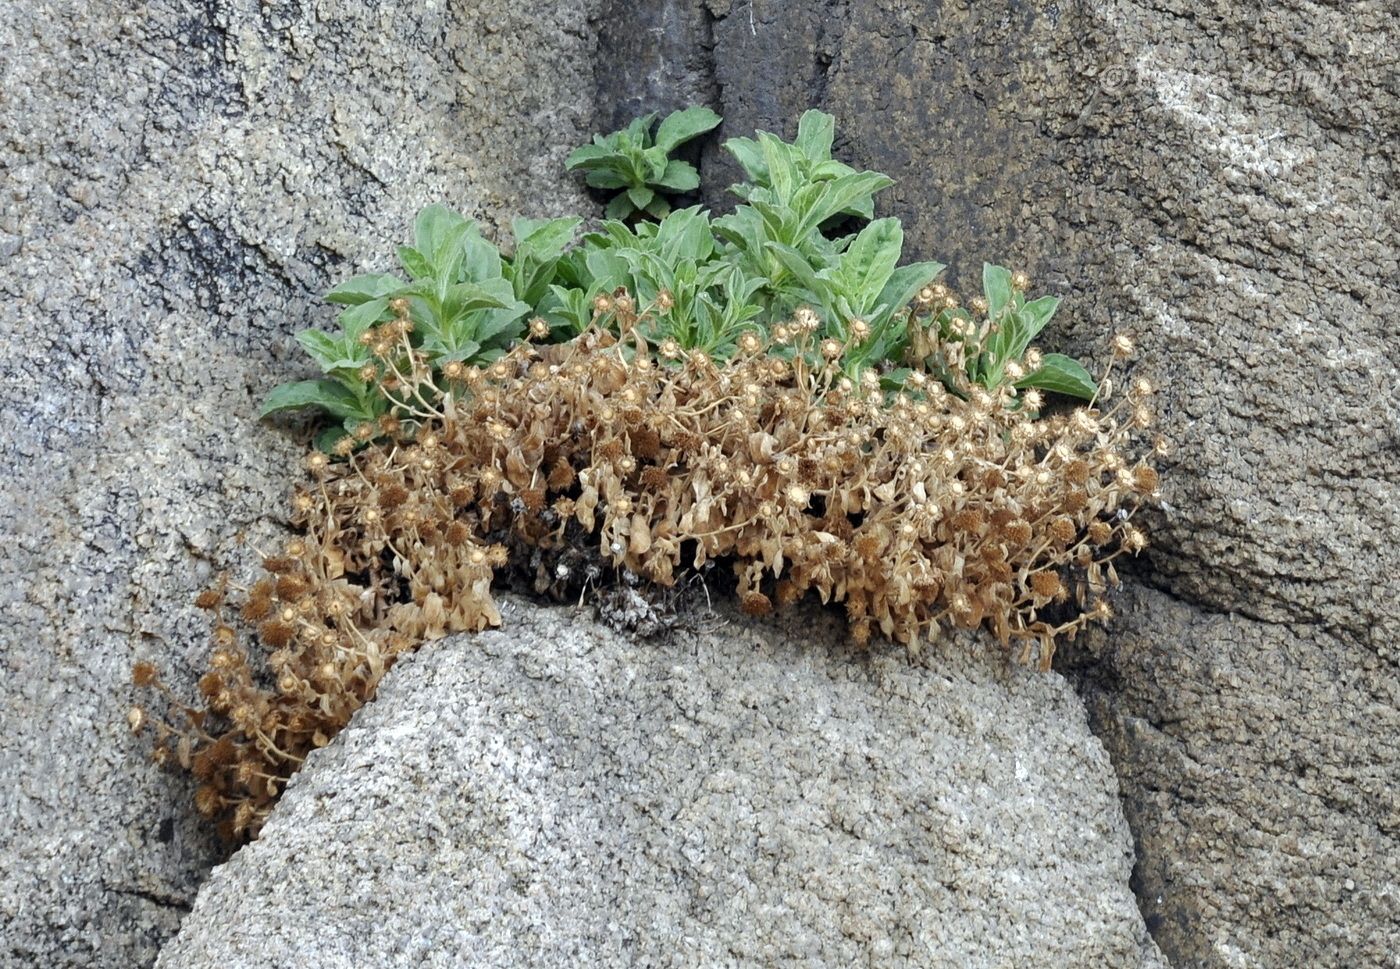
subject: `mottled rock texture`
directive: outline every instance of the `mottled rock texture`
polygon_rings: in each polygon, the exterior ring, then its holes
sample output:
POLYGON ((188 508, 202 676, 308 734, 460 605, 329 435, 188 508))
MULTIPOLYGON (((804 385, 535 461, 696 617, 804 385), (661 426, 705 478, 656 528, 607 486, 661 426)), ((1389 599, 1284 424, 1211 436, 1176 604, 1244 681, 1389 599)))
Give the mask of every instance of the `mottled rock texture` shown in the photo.
POLYGON ((262 393, 306 369, 291 332, 333 316, 316 295, 359 267, 381 266, 421 205, 441 199, 497 225, 516 215, 555 215, 588 208, 562 170, 562 157, 592 126, 590 0, 392 6, 371 2, 156 2, 138 5, 18 0, 0 18, 0 289, 10 314, 0 341, 0 616, 0 967, 147 966, 178 923, 216 851, 190 807, 187 787, 142 760, 146 744, 125 730, 130 662, 154 658, 184 691, 206 659, 208 626, 190 600, 217 568, 246 566, 251 556, 234 537, 270 538, 300 445, 253 420, 262 393))
POLYGON ((805 607, 772 624, 727 615, 654 644, 615 634, 575 613, 508 601, 503 630, 438 641, 393 672, 375 702, 296 776, 260 839, 215 871, 158 965, 167 969, 396 966, 982 966, 1163 967, 1126 882, 1133 858, 1111 766, 1067 681, 1009 666, 1001 653, 961 638, 936 651, 931 669, 912 666, 900 652, 852 653, 841 620, 805 607))
MULTIPOLYGON (((1177 450, 1165 469, 1167 510, 1152 523, 1156 541, 1117 624, 1074 661, 1097 725, 1115 760, 1139 848, 1138 897, 1165 953, 1181 966, 1391 965, 1400 940, 1400 425, 1395 311, 1400 302, 1397 171, 1400 154, 1400 7, 1385 1, 1310 4, 1089 2, 1077 4, 710 0, 694 35, 710 52, 726 134, 764 127, 790 134, 796 114, 814 104, 838 116, 838 153, 897 178, 884 210, 904 217, 912 255, 950 262, 955 283, 971 289, 983 258, 1019 266, 1068 303, 1048 341, 1099 360, 1113 331, 1134 331, 1143 352, 1132 369, 1161 385, 1160 426, 1177 450)), ((706 195, 717 207, 734 172, 710 146, 706 195)), ((690 62, 674 66, 676 92, 705 91, 690 62)))
MULTIPOLYGON (((1069 302, 1048 341, 1097 359, 1114 329, 1133 329, 1144 352, 1134 370, 1162 384, 1161 426, 1176 446, 1156 538, 1112 629, 1066 656, 1115 764, 1139 854, 1134 881, 1147 923, 1176 966, 1391 965, 1400 933, 1400 608, 1400 431, 1396 414, 1397 156, 1400 152, 1400 9, 1393 3, 940 3, 915 0, 679 0, 637 5, 604 0, 417 5, 157 0, 139 7, 17 0, 0 20, 0 290, 12 308, 0 355, 0 673, 0 966, 145 966, 175 926, 215 851, 190 813, 183 784, 139 763, 143 745, 123 733, 129 661, 155 657, 184 688, 205 659, 204 624, 187 603, 215 570, 248 561, 235 536, 269 540, 296 443, 251 421, 259 395, 302 367, 290 332, 329 313, 313 295, 357 268, 377 266, 419 205, 445 199, 491 221, 586 208, 559 162, 588 131, 642 109, 707 99, 727 115, 726 133, 789 128, 814 103, 839 115, 839 154, 897 177, 884 209, 906 218, 911 255, 939 257, 966 288, 983 258, 1019 265, 1069 302)), ((705 197, 715 205, 734 174, 712 142, 704 151, 705 197)))

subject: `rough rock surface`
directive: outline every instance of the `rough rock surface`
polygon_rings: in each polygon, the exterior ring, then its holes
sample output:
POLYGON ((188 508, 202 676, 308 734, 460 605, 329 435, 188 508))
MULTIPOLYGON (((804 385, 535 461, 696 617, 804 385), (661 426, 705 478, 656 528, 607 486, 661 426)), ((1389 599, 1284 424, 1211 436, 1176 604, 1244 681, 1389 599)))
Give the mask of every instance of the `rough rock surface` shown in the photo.
POLYGON ((189 603, 215 569, 248 563, 234 535, 270 536, 298 444, 253 420, 262 393, 305 368, 290 334, 312 321, 333 321, 316 294, 359 267, 380 266, 421 205, 444 199, 494 223, 516 215, 554 215, 587 207, 560 166, 569 147, 591 130, 591 0, 390 6, 371 2, 98 4, 18 0, 0 18, 0 171, 0 289, 10 310, 0 356, 0 769, 0 967, 142 966, 173 931, 215 854, 182 783, 142 762, 145 743, 126 732, 129 665, 137 656, 155 659, 184 691, 207 657, 207 625, 189 603))
POLYGON ((841 620, 804 608, 773 624, 730 617, 653 644, 619 636, 574 613, 508 601, 503 630, 437 641, 391 673, 375 702, 296 776, 260 839, 213 873, 179 934, 161 953, 160 967, 553 966, 1163 966, 1126 884, 1133 858, 1109 759, 1088 728, 1081 701, 1063 678, 1022 670, 962 639, 936 650, 928 669, 910 665, 901 652, 852 653, 841 620))
MULTIPOLYGON (((1178 451, 1165 470, 1168 511, 1152 522, 1156 546, 1136 577, 1143 586, 1081 680, 1116 764, 1140 850, 1138 896, 1164 952, 1182 966, 1384 965, 1400 940, 1400 755, 1396 745, 1400 682, 1400 370, 1393 350, 1400 291, 1400 8, 1393 3, 1101 2, 1041 5, 882 0, 794 4, 768 0, 674 0, 671 6, 706 11, 692 35, 709 50, 727 135, 761 127, 790 133, 795 115, 814 104, 838 115, 838 153, 897 178, 883 210, 904 217, 911 254, 948 261, 956 284, 971 289, 983 258, 1019 266, 1068 303, 1047 342, 1099 360, 1113 331, 1135 331, 1142 353, 1133 370, 1161 385, 1160 427, 1178 451)), ((706 195, 719 208, 734 173, 712 144, 706 157, 706 195)), ((675 98, 708 88, 689 59, 670 66, 675 98)))

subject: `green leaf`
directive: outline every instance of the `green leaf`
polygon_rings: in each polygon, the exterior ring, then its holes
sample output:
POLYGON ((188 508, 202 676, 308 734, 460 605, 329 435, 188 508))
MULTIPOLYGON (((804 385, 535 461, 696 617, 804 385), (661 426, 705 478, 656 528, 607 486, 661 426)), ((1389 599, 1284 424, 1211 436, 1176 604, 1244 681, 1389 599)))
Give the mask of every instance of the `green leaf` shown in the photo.
POLYGON ((342 344, 334 337, 317 329, 305 329, 297 334, 297 342, 326 374, 343 364, 342 344))
MULTIPOLYGON (((750 181, 756 185, 767 186, 770 182, 769 175, 762 148, 756 140, 747 138, 737 137, 725 141, 723 146, 738 162, 750 181)), ((732 186, 729 190, 735 194, 741 194, 734 190, 742 186, 732 186)), ((745 193, 742 197, 747 197, 745 193)))
POLYGON ((415 248, 432 266, 435 274, 442 274, 452 269, 459 255, 462 242, 469 232, 475 231, 475 224, 456 212, 440 204, 434 204, 426 207, 420 212, 415 222, 415 248))
POLYGON ((812 108, 804 113, 799 120, 796 144, 809 161, 818 162, 830 159, 834 135, 834 116, 812 108))
POLYGON ((984 295, 989 307, 988 314, 989 318, 995 320, 1010 302, 1012 290, 1010 270, 984 262, 983 273, 984 295))
POLYGON ((1023 318, 1025 333, 1025 342, 1012 349, 1013 356, 1019 356, 1023 354, 1031 341, 1040 333, 1053 317, 1060 303, 1059 297, 1045 296, 1025 303, 1017 313, 1023 318))
POLYGON ((462 260, 462 267, 468 280, 475 282, 484 282, 502 278, 502 258, 496 246, 482 237, 475 224, 471 224, 468 232, 461 238, 462 260))
POLYGON ((837 284, 863 312, 867 312, 875 303, 897 265, 902 249, 903 235, 899 220, 894 218, 883 218, 870 223, 858 234, 840 260, 834 275, 837 284))
POLYGON ((626 167, 624 162, 619 161, 619 167, 615 169, 611 168, 588 172, 585 183, 594 188, 611 189, 625 188, 638 184, 636 179, 631 174, 630 167, 626 167))
POLYGON ((503 343, 523 335, 524 325, 520 322, 530 311, 532 307, 522 302, 509 307, 485 314, 478 324, 474 338, 484 346, 503 343))
POLYGON ((492 310, 509 307, 514 299, 513 287, 505 280, 488 280, 482 283, 459 283, 448 288, 442 303, 442 311, 445 317, 451 318, 483 310, 492 310))
POLYGON ((714 239, 708 217, 697 205, 669 213, 658 228, 656 239, 658 250, 664 259, 671 263, 706 260, 711 256, 714 250, 714 239))
POLYGON ((699 178, 698 173, 692 165, 683 161, 673 159, 668 161, 664 174, 654 184, 661 188, 676 192, 682 192, 694 190, 699 187, 699 178))
POLYGON ((403 285, 403 281, 393 274, 367 274, 354 277, 332 288, 324 297, 328 302, 346 305, 357 305, 392 293, 403 285))
POLYGON ((431 277, 435 274, 433 268, 427 257, 413 247, 401 246, 397 250, 398 260, 411 279, 417 280, 431 277))
POLYGON ((721 123, 722 119, 718 114, 704 106, 694 106, 672 113, 661 122, 655 140, 655 145, 668 154, 679 145, 715 128, 721 123))
POLYGON ((617 157, 617 153, 608 148, 597 145, 585 145, 574 150, 565 161, 566 170, 582 169, 586 171, 602 166, 613 163, 617 157))
POLYGON ((578 217, 564 217, 548 220, 538 220, 522 218, 513 221, 512 228, 516 244, 516 259, 525 253, 542 260, 558 258, 573 239, 574 233, 583 220, 578 217))
POLYGON ((872 200, 875 193, 893 185, 893 180, 883 174, 872 172, 858 172, 827 182, 812 184, 800 191, 793 201, 793 206, 803 213, 799 227, 799 236, 806 236, 814 232, 826 220, 850 208, 872 200))
POLYGON ((615 132, 611 137, 616 138, 620 147, 628 145, 636 147, 647 143, 650 130, 656 118, 656 113, 650 113, 635 119, 619 132, 615 132))
POLYGON ((441 343, 433 347, 437 352, 429 351, 435 364, 439 365, 454 361, 469 361, 477 355, 481 348, 481 344, 475 341, 465 340, 449 348, 441 343))
POLYGON ((878 302, 887 306, 892 314, 904 309, 910 302, 919 289, 930 282, 946 267, 940 263, 929 261, 912 264, 897 268, 892 274, 879 296, 878 302))
POLYGON ((313 329, 306 329, 297 333, 295 337, 298 342, 314 360, 323 372, 328 373, 336 369, 356 366, 360 361, 349 357, 342 342, 321 331, 313 329))
POLYGON ((605 209, 605 216, 610 219, 624 219, 634 211, 635 207, 625 193, 615 197, 610 201, 605 209))
POLYGON ((1017 388, 1038 388, 1087 400, 1093 398, 1097 391, 1097 384, 1085 368, 1072 358, 1059 353, 1050 353, 1044 355, 1039 369, 1016 383, 1017 388))
POLYGON ((636 187, 628 190, 626 194, 629 199, 634 206, 639 209, 644 209, 655 197, 655 193, 652 189, 645 187, 636 187))
POLYGON ((829 299, 832 282, 820 276, 807 257, 797 250, 776 242, 769 242, 766 246, 767 250, 775 255, 784 268, 806 289, 805 293, 795 294, 802 298, 824 303, 829 299))
POLYGON ((284 384, 274 389, 266 398, 259 412, 260 418, 276 413, 308 407, 318 407, 339 418, 366 417, 358 399, 352 392, 335 380, 320 379, 284 384))
POLYGON ((616 251, 599 249, 588 253, 586 263, 594 287, 610 292, 618 287, 628 285, 630 269, 625 259, 616 251))
POLYGON ((356 340, 373 325, 392 316, 388 308, 389 298, 382 297, 346 309, 339 314, 339 322, 351 341, 356 340))
POLYGON ((778 200, 785 201, 794 195, 799 179, 791 147, 767 132, 761 132, 759 137, 765 165, 769 174, 770 184, 774 194, 778 200))
POLYGON ((338 442, 349 435, 349 431, 342 425, 333 425, 320 430, 315 437, 315 446, 317 450, 330 454, 338 442))

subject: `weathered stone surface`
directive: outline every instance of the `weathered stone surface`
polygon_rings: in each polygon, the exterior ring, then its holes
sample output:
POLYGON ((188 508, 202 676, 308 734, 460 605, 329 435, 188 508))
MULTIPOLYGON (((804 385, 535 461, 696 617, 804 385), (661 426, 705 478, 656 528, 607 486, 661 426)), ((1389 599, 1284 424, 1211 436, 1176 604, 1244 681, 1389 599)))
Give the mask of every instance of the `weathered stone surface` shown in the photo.
POLYGON ((437 641, 391 673, 375 702, 296 776, 261 838, 214 872, 177 937, 160 954, 161 967, 553 966, 1162 966, 1126 883, 1132 860, 1110 763, 1087 726, 1079 698, 1062 678, 1019 669, 962 638, 937 651, 929 668, 911 666, 900 652, 852 653, 841 620, 806 607, 771 625, 733 617, 653 644, 619 636, 572 612, 507 601, 503 630, 437 641))
POLYGON ((1268 624, 1236 615, 1206 613, 1152 589, 1136 588, 1122 604, 1120 620, 1075 661, 1096 731, 1115 757, 1139 856, 1133 884, 1154 935, 1173 950, 1173 965, 1385 966, 1393 963, 1400 932, 1400 776, 1400 682, 1385 661, 1304 624, 1268 624))
MULTIPOLYGON (((1396 169, 1400 150, 1400 9, 1392 3, 1293 5, 1097 2, 1067 6, 881 0, 800 5, 764 0, 709 3, 724 135, 758 126, 790 132, 793 116, 813 103, 837 114, 845 157, 896 177, 885 209, 905 218, 913 254, 949 262, 959 286, 972 287, 983 258, 1021 266, 1068 302, 1050 342, 1098 359, 1114 330, 1134 330, 1143 352, 1133 371, 1161 385, 1161 428, 1178 450, 1166 469, 1167 511, 1152 523, 1157 545, 1136 578, 1167 593, 1136 596, 1085 686, 1119 772, 1141 850, 1141 900, 1166 954, 1184 965, 1378 965, 1391 958, 1400 934, 1395 716, 1400 649, 1400 426, 1394 313, 1400 294, 1396 169), (1229 680, 1229 702, 1218 702, 1222 670, 1229 680)), ((706 171, 710 199, 733 175, 712 164, 706 171)))
POLYGON ((248 563, 234 536, 270 537, 298 445, 254 421, 257 402, 270 387, 305 370, 291 332, 333 314, 315 295, 360 266, 380 266, 421 205, 443 199, 491 222, 587 209, 560 165, 569 147, 591 130, 591 0, 399 6, 334 0, 313 5, 157 2, 137 6, 20 0, 0 17, 0 171, 0 288, 11 311, 0 354, 0 614, 6 617, 0 635, 0 966, 149 966, 216 856, 180 782, 142 762, 145 743, 125 731, 130 661, 155 658, 183 691, 206 658, 207 625, 189 602, 215 569, 248 563))

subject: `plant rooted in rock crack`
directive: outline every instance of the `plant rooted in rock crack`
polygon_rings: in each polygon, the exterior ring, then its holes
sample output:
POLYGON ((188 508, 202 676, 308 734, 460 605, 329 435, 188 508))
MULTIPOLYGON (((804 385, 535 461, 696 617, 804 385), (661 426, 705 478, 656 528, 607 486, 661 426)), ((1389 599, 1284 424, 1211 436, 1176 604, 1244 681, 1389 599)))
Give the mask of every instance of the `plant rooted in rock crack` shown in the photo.
MULTIPOLYGON (((278 388, 267 410, 315 405, 336 419, 291 500, 299 537, 263 558, 264 575, 245 589, 222 583, 199 598, 216 616, 212 668, 198 682, 204 705, 184 704, 147 662, 136 665, 135 681, 168 697, 167 717, 132 710, 131 728, 155 733, 155 759, 177 762, 200 780, 195 804, 231 838, 255 836, 290 775, 370 698, 393 661, 425 640, 501 624, 492 583, 503 570, 542 591, 577 589, 598 567, 666 589, 718 562, 732 569, 742 610, 759 616, 811 593, 844 608, 857 643, 881 634, 916 653, 948 627, 986 628, 1017 661, 1048 668, 1057 644, 1108 613, 1116 559, 1146 546, 1132 515, 1157 493, 1158 475, 1140 455, 1151 387, 1139 379, 1114 399, 1108 373, 1095 382, 1078 363, 1030 345, 1057 308, 1054 298, 1025 299, 1025 277, 988 265, 982 293, 966 307, 932 277, 941 268, 932 262, 896 268, 903 239, 897 221, 883 218, 838 241, 825 238, 820 224, 842 214, 868 214, 867 201, 889 180, 830 162, 830 124, 809 115, 794 146, 765 135, 736 149, 756 183, 739 192, 750 203, 716 223, 696 208, 672 213, 660 225, 611 224, 566 252, 577 219, 517 223, 517 253, 503 258, 465 219, 437 206, 426 211, 400 260, 412 278, 362 276, 332 291, 344 310, 340 336, 300 335, 326 377, 278 388), (1045 414, 1044 390, 1084 398, 1085 406, 1045 414)), ((622 596, 618 610, 648 625, 655 617, 622 596)), ((1118 339, 1114 360, 1130 355, 1131 341, 1118 339)))

